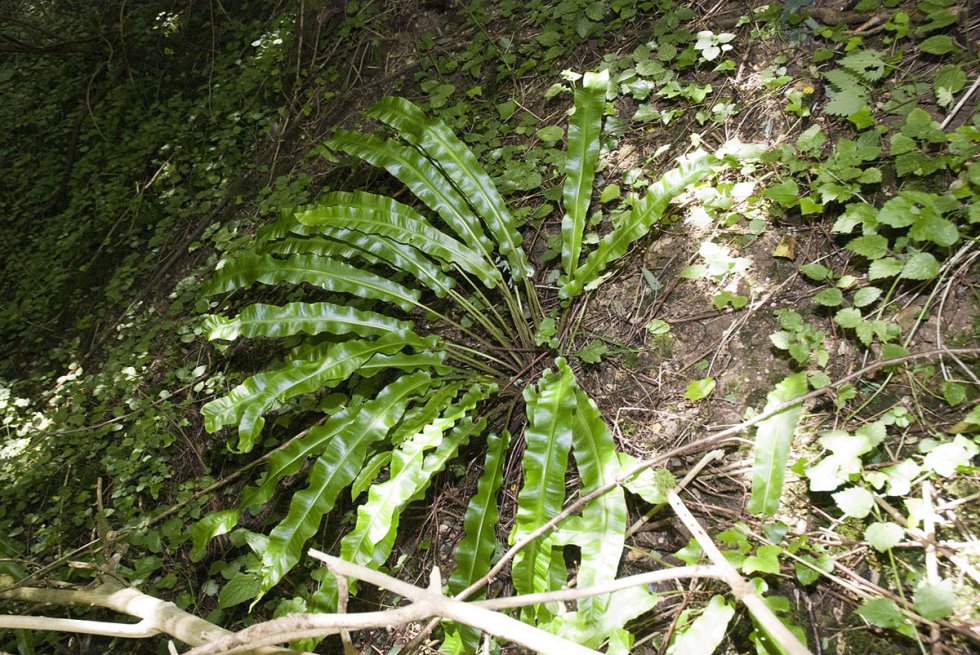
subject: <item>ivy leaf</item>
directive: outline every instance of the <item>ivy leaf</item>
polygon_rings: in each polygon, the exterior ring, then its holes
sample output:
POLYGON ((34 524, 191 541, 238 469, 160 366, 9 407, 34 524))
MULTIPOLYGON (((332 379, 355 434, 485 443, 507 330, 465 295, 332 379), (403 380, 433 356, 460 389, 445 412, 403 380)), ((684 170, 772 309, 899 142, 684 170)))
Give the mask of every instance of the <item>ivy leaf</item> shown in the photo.
POLYGON ((711 394, 716 385, 715 379, 711 377, 707 377, 702 379, 696 380, 688 384, 684 395, 685 399, 693 401, 701 400, 711 394))
POLYGON ((967 77, 965 73, 959 66, 953 65, 947 65, 938 72, 934 80, 934 89, 939 106, 947 107, 952 103, 953 95, 962 90, 965 86, 967 77))
POLYGON ((926 582, 917 589, 914 595, 914 604, 918 612, 924 617, 931 620, 938 620, 950 616, 956 604, 956 598, 951 580, 942 580, 935 583, 926 582))
POLYGON ((860 487, 851 487, 833 494, 833 498, 838 507, 846 517, 859 518, 864 518, 869 514, 874 503, 874 497, 872 493, 865 489, 860 487))
POLYGON ((900 273, 900 278, 925 281, 934 278, 940 272, 940 265, 933 255, 923 252, 912 254, 906 261, 900 273))
POLYGON ((864 534, 865 540, 879 552, 884 552, 891 549, 902 540, 905 533, 904 529, 900 526, 892 522, 874 522, 867 527, 864 534))
POLYGON ((845 248, 868 259, 873 260, 883 257, 887 253, 888 241, 884 236, 876 235, 867 235, 855 238, 846 244, 845 248))
POLYGON ((746 557, 741 567, 743 572, 747 575, 757 572, 772 574, 777 574, 781 571, 778 557, 783 550, 778 546, 772 545, 764 545, 759 547, 754 555, 746 557))

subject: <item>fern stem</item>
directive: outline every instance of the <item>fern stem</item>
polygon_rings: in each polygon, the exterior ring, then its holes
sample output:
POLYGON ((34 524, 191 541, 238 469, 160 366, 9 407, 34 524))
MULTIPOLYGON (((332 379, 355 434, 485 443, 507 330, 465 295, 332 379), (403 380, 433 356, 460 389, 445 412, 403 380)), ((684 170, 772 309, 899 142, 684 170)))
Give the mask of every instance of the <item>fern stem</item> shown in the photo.
POLYGON ((502 326, 494 324, 487 316, 471 303, 462 295, 450 289, 449 293, 454 300, 476 321, 480 323, 494 338, 504 349, 514 347, 506 338, 502 326))
POLYGON ((470 353, 491 361, 495 362, 511 371, 515 368, 512 365, 488 354, 482 351, 470 348, 457 343, 445 342, 446 349, 452 351, 451 356, 469 365, 480 369, 488 373, 494 377, 500 377, 500 370, 491 366, 484 361, 465 353, 470 353))

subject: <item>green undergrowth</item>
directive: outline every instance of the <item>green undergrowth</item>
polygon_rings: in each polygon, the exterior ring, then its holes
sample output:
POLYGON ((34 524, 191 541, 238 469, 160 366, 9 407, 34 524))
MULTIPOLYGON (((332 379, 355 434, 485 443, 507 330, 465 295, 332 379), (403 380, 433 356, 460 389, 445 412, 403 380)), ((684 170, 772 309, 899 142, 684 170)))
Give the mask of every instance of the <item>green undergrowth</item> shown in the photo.
MULTIPOLYGON (((639 367, 647 350, 670 363, 681 327, 664 314, 641 326, 642 343, 624 343, 619 333, 583 335, 580 310, 633 269, 645 295, 667 293, 736 320, 763 312, 776 328, 755 335, 790 372, 747 416, 820 389, 826 394, 758 425, 747 513, 706 525, 720 547, 804 643, 819 633, 824 651, 861 652, 846 632, 804 630, 812 619, 833 627, 836 607, 807 614, 800 595, 851 594, 843 612, 900 652, 927 651, 928 621, 975 622, 976 588, 959 573, 975 561, 950 546, 928 572, 921 547, 927 525, 950 544, 961 540, 958 526, 928 509, 975 495, 978 416, 973 353, 902 361, 838 384, 861 366, 928 350, 976 345, 975 298, 966 292, 975 266, 980 120, 958 104, 978 74, 961 5, 950 1, 856 3, 881 26, 865 34, 773 5, 705 20, 693 8, 668 0, 519 3, 506 0, 419 12, 454 29, 417 31, 398 97, 363 103, 372 122, 356 131, 324 130, 318 121, 354 74, 329 62, 296 67, 298 6, 273 15, 246 2, 235 16, 140 7, 108 53, 0 61, 6 178, 0 209, 10 220, 1 257, 7 297, 0 324, 5 359, 0 370, 0 518, 3 573, 19 579, 69 552, 228 628, 289 612, 329 610, 336 600, 335 580, 302 557, 310 544, 389 573, 413 572, 434 561, 427 539, 414 555, 399 551, 401 523, 448 479, 461 486, 467 458, 479 462, 444 587, 454 595, 482 576, 501 553, 577 496, 609 480, 631 463, 606 421, 616 410, 586 392, 588 376, 609 361, 639 367), (683 235, 685 263, 655 270, 636 263, 636 245, 660 243, 652 234, 683 235), (764 250, 794 272, 793 301, 755 305, 764 295, 764 250), (73 118, 84 112, 68 184, 61 185, 73 118), (760 146, 736 159, 717 147, 735 135, 760 146), (883 596, 843 568, 879 572, 883 596), (37 133, 29 153, 17 136, 37 133)), ((523 620, 606 652, 627 652, 640 638, 668 653, 709 652, 724 642, 739 652, 774 652, 767 636, 720 586, 705 586, 651 629, 635 619, 674 595, 635 590, 562 607, 550 603, 513 612, 523 620)), ((694 542, 675 553, 658 553, 625 539, 634 503, 660 504, 674 476, 664 469, 609 493, 522 550, 503 575, 519 594, 600 583, 629 571, 624 548, 694 564, 705 560, 694 542)), ((379 71, 404 41, 381 36, 401 19, 387 4, 350 1, 328 28, 379 71)), ((730 406, 725 379, 705 361, 664 384, 669 409, 730 406)), ((448 622, 437 633, 446 652, 474 652, 480 635, 448 622)), ((45 636, 24 634, 0 641, 6 650, 43 651, 45 636)), ((84 585, 93 570, 62 568, 59 580, 84 585)))

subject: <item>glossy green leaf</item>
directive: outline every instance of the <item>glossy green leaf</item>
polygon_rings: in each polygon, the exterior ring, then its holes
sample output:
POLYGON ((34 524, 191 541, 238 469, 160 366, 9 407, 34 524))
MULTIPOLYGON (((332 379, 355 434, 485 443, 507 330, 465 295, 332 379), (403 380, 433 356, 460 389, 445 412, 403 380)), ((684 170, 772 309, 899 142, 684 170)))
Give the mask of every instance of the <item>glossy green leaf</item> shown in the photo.
POLYGON ((289 398, 333 386, 346 379, 375 354, 392 354, 410 345, 419 349, 434 346, 433 339, 424 340, 411 333, 391 333, 375 341, 356 340, 330 345, 323 356, 309 361, 295 361, 277 369, 263 372, 249 378, 226 395, 208 403, 202 408, 206 430, 213 432, 235 421, 239 422, 239 452, 249 452, 264 423, 263 414, 278 407, 289 398))
MULTIPOLYGON (((449 594, 455 596, 483 576, 490 570, 497 543, 495 532, 499 518, 498 506, 496 496, 503 482, 503 468, 510 439, 510 432, 504 431, 499 435, 489 435, 483 473, 478 483, 477 491, 468 505, 463 522, 464 536, 457 545, 455 555, 455 566, 448 584, 449 594)), ((475 652, 480 633, 466 625, 447 625, 447 634, 456 634, 460 644, 460 652, 475 652)), ((486 593, 480 591, 470 598, 477 599, 483 597, 486 593)))
POLYGON ((224 510, 207 515, 195 523, 190 529, 192 544, 190 555, 191 560, 195 562, 199 561, 205 556, 207 543, 215 537, 227 533, 237 525, 240 514, 238 510, 224 510))
MULTIPOLYGON (((580 548, 580 563, 577 576, 578 587, 589 587, 616 579, 625 541, 627 511, 623 489, 617 486, 585 506, 580 517, 575 517, 576 537, 575 542, 580 548)), ((584 494, 614 481, 620 473, 620 465, 614 440, 596 405, 588 395, 575 385, 576 417, 572 435, 572 447, 584 494)), ((609 596, 588 598, 579 602, 579 611, 585 619, 592 618, 608 609, 609 596)), ((559 528, 568 529, 564 522, 559 528)))
MULTIPOLYGON (((562 509, 565 496, 565 478, 569 451, 571 446, 576 402, 574 377, 564 358, 557 358, 555 371, 545 371, 536 387, 529 386, 524 393, 527 408, 528 424, 525 434, 526 448, 523 458, 523 486, 519 493, 516 525, 511 537, 512 542, 519 541, 562 509)), ((512 568, 512 580, 517 593, 529 593, 549 591, 560 588, 564 581, 564 569, 560 546, 556 546, 554 535, 545 535, 532 542, 515 556, 512 568)))
POLYGON ((621 218, 618 226, 601 240, 595 250, 589 254, 582 266, 577 269, 573 278, 560 287, 561 298, 570 298, 580 294, 587 285, 597 280, 608 265, 626 253, 630 245, 647 234, 653 225, 665 216, 671 200, 721 165, 719 160, 701 151, 680 159, 677 167, 668 172, 650 187, 643 199, 636 203, 632 210, 621 218))
POLYGON ((734 608, 726 602, 723 596, 715 595, 711 599, 701 614, 694 621, 678 630, 673 640, 667 650, 667 655, 711 655, 723 641, 729 624, 734 615, 734 608))
MULTIPOLYGON (((756 434, 752 490, 747 508, 750 513, 772 516, 778 509, 781 498, 784 478, 792 442, 802 411, 801 405, 795 405, 759 423, 756 434)), ((787 377, 777 385, 773 392, 768 393, 765 411, 805 394, 807 390, 806 374, 802 372, 787 377)))
POLYGON ((459 422, 493 391, 494 387, 483 388, 475 386, 453 404, 450 397, 440 416, 423 426, 393 450, 388 479, 369 488, 367 501, 358 508, 356 526, 342 539, 341 558, 354 563, 376 567, 384 563, 388 556, 399 521, 399 513, 410 500, 428 487, 432 477, 447 463, 445 458, 454 455, 460 444, 483 425, 486 421, 474 422, 470 418, 444 439, 444 434, 459 422), (426 454, 432 450, 440 455, 434 458, 426 454))
POLYGON ((238 316, 231 318, 216 315, 208 316, 202 327, 210 340, 235 340, 240 336, 251 337, 282 337, 305 333, 313 335, 325 332, 336 335, 355 334, 362 337, 379 336, 393 332, 406 332, 413 327, 412 323, 396 319, 373 312, 330 303, 307 303, 297 302, 281 306, 255 304, 245 308, 238 316))
POLYGON ((500 253, 508 259, 513 277, 517 280, 528 278, 534 273, 521 245, 521 237, 516 228, 516 223, 494 184, 468 147, 442 122, 429 118, 416 106, 403 98, 387 97, 379 101, 369 114, 398 130, 407 140, 427 154, 457 187, 487 225, 496 242, 500 253))
POLYGON ((600 148, 601 121, 605 103, 605 95, 609 80, 608 71, 597 73, 586 73, 580 87, 576 88, 574 96, 575 113, 569 122, 568 133, 568 144, 565 166, 566 179, 563 190, 565 212, 561 224, 562 244, 562 266, 566 276, 571 278, 578 265, 600 148))
POLYGON ((297 284, 305 282, 330 291, 346 293, 365 298, 392 302, 408 312, 416 306, 420 293, 383 277, 342 262, 310 255, 294 254, 280 260, 269 256, 247 254, 239 256, 225 264, 205 288, 205 295, 212 295, 248 286, 256 282, 271 285, 287 282, 297 284))
MULTIPOLYGON (((480 254, 456 239, 435 228, 419 214, 385 209, 381 200, 369 207, 365 200, 381 197, 358 193, 362 206, 322 205, 297 213, 296 217, 302 224, 314 227, 328 226, 336 229, 353 230, 367 234, 385 236, 400 244, 412 247, 405 251, 417 251, 438 260, 447 268, 452 264, 476 276, 490 289, 499 282, 499 272, 480 254)), ((347 242, 350 238, 339 238, 336 233, 326 232, 328 236, 347 242)), ((404 253, 404 257, 418 258, 414 254, 404 253)))
POLYGON ((433 384, 432 378, 425 371, 401 377, 383 390, 375 399, 364 404, 350 425, 340 436, 329 441, 323 453, 315 462, 306 488, 292 496, 287 516, 271 531, 267 550, 262 554, 262 591, 268 591, 300 560, 305 543, 319 530, 322 517, 332 509, 338 496, 354 479, 361 468, 369 447, 383 438, 402 416, 411 398, 423 392, 433 384))
POLYGON ((438 167, 415 149, 390 140, 383 141, 370 135, 340 130, 327 142, 330 147, 360 158, 374 165, 385 169, 407 186, 418 199, 438 214, 453 231, 473 250, 480 253, 489 261, 493 245, 483 232, 479 221, 466 201, 438 167))

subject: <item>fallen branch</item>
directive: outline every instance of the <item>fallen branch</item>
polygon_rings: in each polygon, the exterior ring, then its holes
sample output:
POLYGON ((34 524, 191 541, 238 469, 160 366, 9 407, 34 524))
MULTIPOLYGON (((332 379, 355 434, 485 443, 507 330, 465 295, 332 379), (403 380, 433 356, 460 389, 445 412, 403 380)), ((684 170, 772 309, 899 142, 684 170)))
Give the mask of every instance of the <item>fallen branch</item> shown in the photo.
MULTIPOLYGON (((127 638, 147 638, 163 633, 192 646, 204 645, 234 633, 178 608, 175 604, 114 583, 106 583, 92 590, 21 587, 0 592, 0 598, 36 603, 60 605, 81 605, 104 608, 141 619, 136 624, 56 618, 40 616, 0 615, 0 629, 23 629, 65 632, 127 638)), ((297 653, 291 650, 249 648, 250 653, 297 653)))
POLYGON ((724 556, 704 529, 682 501, 674 489, 667 493, 668 502, 678 517, 690 532, 714 566, 724 572, 724 581, 728 584, 737 600, 743 604, 752 616, 771 638, 789 655, 813 655, 810 651, 782 622, 769 607, 763 598, 757 594, 753 586, 741 576, 735 568, 724 556))

